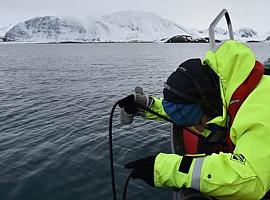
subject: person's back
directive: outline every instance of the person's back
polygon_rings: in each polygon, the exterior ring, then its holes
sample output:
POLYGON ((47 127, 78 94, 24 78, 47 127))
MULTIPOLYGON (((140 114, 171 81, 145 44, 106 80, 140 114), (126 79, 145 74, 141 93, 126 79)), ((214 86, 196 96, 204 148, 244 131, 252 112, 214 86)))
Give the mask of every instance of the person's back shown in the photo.
MULTIPOLYGON (((239 170, 240 176, 247 178, 254 179, 255 177, 259 177, 258 184, 262 184, 261 192, 270 190, 270 170, 269 166, 270 150, 269 146, 270 142, 270 101, 269 103, 270 95, 270 76, 264 75, 260 81, 255 89, 250 93, 248 97, 241 106, 236 116, 230 132, 231 137, 235 137, 236 143, 236 147, 234 153, 244 154, 245 158, 248 165, 249 164, 252 170, 249 176, 247 172, 239 170), (254 176, 252 178, 252 171, 254 172, 254 176)), ((256 193, 259 192, 257 188, 254 192, 256 193)), ((250 187, 252 189, 252 183, 250 187)), ((242 164, 246 165, 246 163, 242 164)))

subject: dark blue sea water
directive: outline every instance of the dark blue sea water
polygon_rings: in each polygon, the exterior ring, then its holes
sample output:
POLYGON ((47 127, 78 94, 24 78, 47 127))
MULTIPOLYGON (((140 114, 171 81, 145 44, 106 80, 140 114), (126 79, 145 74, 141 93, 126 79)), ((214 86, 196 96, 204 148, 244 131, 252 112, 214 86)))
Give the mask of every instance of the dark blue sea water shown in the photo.
MULTIPOLYGON (((0 44, 0 200, 103 200, 112 199, 110 177, 108 142, 108 121, 111 108, 117 100, 129 94, 137 86, 142 86, 147 94, 161 96, 164 82, 169 74, 182 62, 186 59, 194 57, 203 57, 208 48, 208 44, 122 44, 0 44)), ((126 162, 160 152, 170 152, 170 127, 169 123, 147 121, 137 118, 131 126, 121 126, 119 122, 119 113, 117 109, 114 119, 114 145, 117 191, 120 196, 127 172, 123 167, 126 162)), ((139 181, 131 181, 128 192, 128 199, 132 200, 151 199, 160 200, 171 199, 171 189, 153 189, 139 181)), ((270 44, 251 44, 261 62, 270 56, 270 44)))

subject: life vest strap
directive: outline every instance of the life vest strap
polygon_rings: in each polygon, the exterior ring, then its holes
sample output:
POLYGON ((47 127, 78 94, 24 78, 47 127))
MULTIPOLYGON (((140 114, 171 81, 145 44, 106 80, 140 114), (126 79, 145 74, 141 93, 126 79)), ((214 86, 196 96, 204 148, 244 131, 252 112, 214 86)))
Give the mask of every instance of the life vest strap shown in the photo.
POLYGON ((247 78, 235 91, 232 96, 228 109, 228 116, 229 114, 228 123, 228 130, 229 130, 226 136, 227 147, 229 152, 233 152, 235 146, 232 142, 230 136, 230 129, 237 113, 242 104, 245 100, 258 84, 262 77, 264 73, 264 68, 262 64, 258 61, 256 61, 254 66, 251 72, 247 78))

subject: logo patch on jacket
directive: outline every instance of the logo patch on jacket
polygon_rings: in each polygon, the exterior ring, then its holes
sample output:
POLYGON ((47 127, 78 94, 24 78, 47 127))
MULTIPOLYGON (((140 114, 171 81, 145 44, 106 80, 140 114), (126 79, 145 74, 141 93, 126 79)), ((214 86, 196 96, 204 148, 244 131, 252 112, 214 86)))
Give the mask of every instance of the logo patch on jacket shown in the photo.
POLYGON ((229 159, 235 161, 236 161, 244 165, 245 165, 246 160, 244 156, 241 154, 232 154, 231 158, 229 159))

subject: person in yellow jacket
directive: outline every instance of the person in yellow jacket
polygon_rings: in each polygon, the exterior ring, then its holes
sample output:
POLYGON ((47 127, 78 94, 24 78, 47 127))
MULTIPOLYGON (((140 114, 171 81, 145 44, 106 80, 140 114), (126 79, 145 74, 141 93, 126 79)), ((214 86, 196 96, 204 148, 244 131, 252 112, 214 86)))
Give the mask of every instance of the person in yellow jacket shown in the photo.
POLYGON ((128 113, 143 116, 149 119, 159 119, 154 115, 148 112, 143 112, 133 103, 140 99, 145 98, 142 102, 151 109, 167 117, 180 126, 193 126, 205 136, 211 131, 212 125, 225 128, 229 126, 229 138, 233 146, 232 152, 225 151, 200 157, 181 156, 174 154, 160 153, 156 155, 133 161, 124 166, 128 169, 133 169, 132 178, 141 179, 153 187, 174 187, 178 188, 185 187, 192 188, 218 199, 230 200, 237 199, 262 199, 270 187, 270 76, 262 75, 242 103, 230 125, 229 107, 242 100, 232 97, 238 89, 245 85, 249 78, 251 82, 257 76, 252 77, 257 62, 251 49, 238 41, 226 41, 215 51, 208 51, 203 61, 196 59, 188 60, 180 65, 178 69, 169 76, 163 90, 164 98, 149 97, 139 94, 127 97, 120 106, 128 113))

